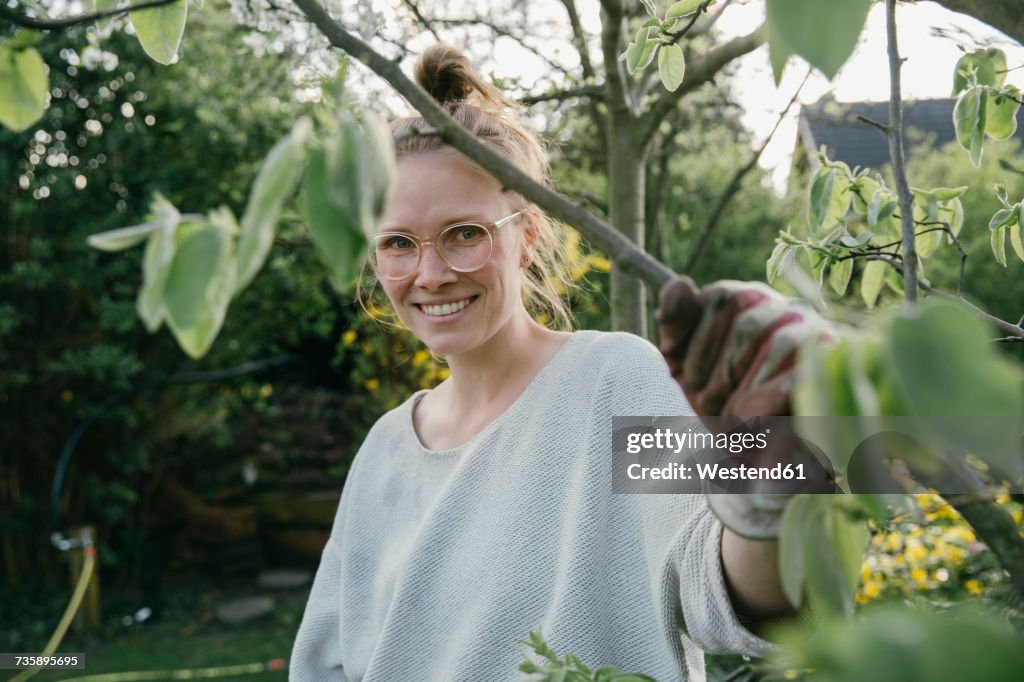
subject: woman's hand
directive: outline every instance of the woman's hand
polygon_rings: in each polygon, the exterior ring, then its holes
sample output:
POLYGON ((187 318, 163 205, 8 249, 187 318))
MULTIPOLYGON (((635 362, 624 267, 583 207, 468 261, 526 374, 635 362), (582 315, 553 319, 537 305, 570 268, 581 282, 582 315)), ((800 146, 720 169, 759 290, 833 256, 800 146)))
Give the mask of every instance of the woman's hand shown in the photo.
POLYGON ((832 335, 823 319, 805 303, 785 297, 762 283, 720 280, 698 290, 690 278, 681 276, 668 282, 661 289, 656 317, 659 328, 659 346, 673 376, 681 387, 694 410, 701 416, 732 416, 741 417, 789 415, 796 352, 809 339, 832 335))

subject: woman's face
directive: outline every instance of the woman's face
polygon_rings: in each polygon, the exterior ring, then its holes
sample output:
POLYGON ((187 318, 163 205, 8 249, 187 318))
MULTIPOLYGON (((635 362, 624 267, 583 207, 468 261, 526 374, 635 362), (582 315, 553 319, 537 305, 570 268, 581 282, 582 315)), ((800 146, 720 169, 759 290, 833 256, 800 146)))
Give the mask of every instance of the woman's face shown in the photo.
MULTIPOLYGON (((434 352, 451 357, 478 349, 506 327, 515 314, 527 315, 520 298, 521 266, 527 247, 523 228, 529 219, 520 215, 493 232, 493 249, 489 261, 479 270, 467 273, 455 271, 441 259, 433 245, 422 246, 419 264, 413 273, 401 280, 379 279, 398 316, 409 329, 434 352)), ((463 221, 491 223, 516 212, 496 181, 465 161, 443 153, 424 153, 399 158, 386 210, 379 227, 379 232, 399 232, 430 240, 432 245, 444 227, 463 221)))

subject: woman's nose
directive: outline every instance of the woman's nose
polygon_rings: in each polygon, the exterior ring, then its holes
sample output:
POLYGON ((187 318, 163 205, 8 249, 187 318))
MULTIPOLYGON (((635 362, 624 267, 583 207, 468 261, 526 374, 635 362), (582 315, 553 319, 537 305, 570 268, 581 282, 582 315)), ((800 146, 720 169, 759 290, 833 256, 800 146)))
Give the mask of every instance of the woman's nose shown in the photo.
POLYGON ((415 280, 416 285, 425 288, 435 288, 443 284, 457 280, 458 275, 441 257, 437 247, 432 244, 422 245, 422 249, 415 280))

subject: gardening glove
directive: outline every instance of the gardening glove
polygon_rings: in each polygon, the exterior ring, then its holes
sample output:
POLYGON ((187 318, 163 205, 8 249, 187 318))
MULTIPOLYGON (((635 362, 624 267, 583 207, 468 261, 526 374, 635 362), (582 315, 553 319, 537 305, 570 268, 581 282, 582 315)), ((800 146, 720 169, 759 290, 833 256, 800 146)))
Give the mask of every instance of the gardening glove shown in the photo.
MULTIPOLYGON (((805 303, 785 297, 762 283, 720 280, 698 290, 691 279, 682 275, 669 281, 661 289, 656 317, 659 329, 659 346, 672 375, 699 417, 751 417, 790 416, 796 357, 799 347, 813 339, 826 340, 835 337, 827 323, 805 303)), ((752 492, 744 494, 707 494, 709 506, 727 528, 744 537, 763 539, 777 537, 782 512, 792 493, 778 494, 778 481, 752 481, 752 492)), ((798 439, 773 432, 767 451, 749 451, 740 457, 752 465, 807 458, 808 452, 773 452, 772 447, 792 448, 798 439)))

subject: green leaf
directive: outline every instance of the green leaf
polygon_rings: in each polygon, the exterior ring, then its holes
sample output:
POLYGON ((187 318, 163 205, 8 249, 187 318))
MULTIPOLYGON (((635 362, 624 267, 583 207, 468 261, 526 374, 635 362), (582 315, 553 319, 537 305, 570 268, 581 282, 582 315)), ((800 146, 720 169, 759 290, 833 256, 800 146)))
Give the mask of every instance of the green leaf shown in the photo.
MULTIPOLYGON (((94 8, 96 13, 102 12, 115 9, 120 4, 120 0, 94 0, 94 8)), ((96 23, 99 28, 104 29, 113 21, 113 17, 108 17, 103 19, 98 19, 96 23)))
POLYGON ((947 223, 948 222, 951 230, 954 236, 959 235, 964 223, 964 210, 963 205, 960 199, 956 198, 951 201, 948 207, 952 214, 945 217, 947 223))
POLYGON ((15 41, 22 42, 33 40, 33 33, 23 31, 12 41, 0 44, 0 123, 17 132, 24 130, 40 119, 46 109, 46 96, 48 89, 48 76, 45 65, 37 50, 31 47, 12 45, 15 41))
POLYGON ((942 187, 938 188, 933 188, 930 193, 935 196, 938 201, 945 202, 961 197, 968 190, 968 186, 962 186, 954 188, 946 188, 942 187))
POLYGON ((1005 267, 1007 266, 1007 262, 1005 248, 1005 238, 1006 234, 1005 229, 1001 228, 990 231, 990 237, 991 247, 996 260, 999 264, 1005 267))
POLYGON ((648 14, 652 17, 657 17, 656 10, 653 0, 641 0, 648 14))
POLYGON ((805 523, 814 499, 809 495, 797 495, 786 505, 781 519, 778 554, 779 562, 780 580, 785 596, 794 609, 799 608, 803 603, 805 579, 806 578, 805 551, 803 544, 805 523))
POLYGON ((1015 219, 1015 214, 1019 213, 1019 206, 1016 206, 999 210, 994 214, 990 220, 989 227, 990 230, 995 230, 1009 223, 1015 219))
POLYGON ((874 179, 866 175, 856 179, 851 185, 852 203, 853 209, 858 213, 863 215, 867 213, 870 200, 880 188, 880 184, 874 179))
POLYGON ((867 262, 861 277, 861 281, 860 290, 861 296, 868 308, 874 307, 884 282, 885 273, 888 266, 884 261, 873 260, 867 262))
MULTIPOLYGON (((690 15, 699 10, 701 6, 706 0, 682 0, 670 6, 666 13, 666 19, 675 19, 690 15)), ((715 0, 710 0, 708 6, 714 5, 715 0)))
POLYGON ((130 12, 131 22, 137 34, 140 43, 147 55, 159 64, 170 65, 176 58, 184 31, 188 7, 188 0, 176 0, 167 5, 142 9, 130 12))
MULTIPOLYGON (((332 285, 340 291, 347 291, 353 282, 364 257, 367 240, 357 220, 358 212, 353 212, 352 207, 339 208, 331 198, 328 180, 327 155, 323 148, 315 148, 310 152, 302 187, 302 205, 314 242, 323 261, 328 268, 332 285)), ((337 139, 325 141, 325 145, 338 145, 337 139)), ((349 181, 358 183, 358 177, 349 181)))
POLYGON ((845 295, 847 289, 852 275, 853 267, 853 258, 849 258, 835 262, 830 269, 829 274, 829 283, 833 290, 840 296, 845 295))
POLYGON ((234 224, 234 218, 226 208, 211 212, 209 223, 185 223, 179 227, 176 237, 176 252, 167 280, 164 294, 167 310, 168 325, 183 350, 192 358, 199 358, 206 354, 220 330, 235 289, 236 265, 232 232, 238 229, 234 224))
POLYGON ((247 287, 261 268, 272 246, 278 220, 283 204, 292 194, 301 176, 305 157, 306 141, 312 132, 312 121, 304 116, 295 123, 289 133, 279 140, 267 155, 251 189, 245 211, 242 217, 240 235, 237 249, 238 265, 237 288, 236 293, 247 287))
POLYGON ((627 53, 627 69, 631 75, 637 71, 646 68, 651 62, 660 44, 658 41, 650 38, 650 28, 646 26, 642 26, 638 30, 635 36, 635 41, 631 43, 627 53))
POLYGON ((181 217, 176 208, 160 195, 156 194, 151 202, 149 220, 159 225, 159 229, 150 233, 143 256, 143 284, 139 291, 136 305, 138 314, 149 332, 155 332, 165 319, 166 313, 164 294, 167 280, 176 250, 176 234, 181 217))
POLYGON ((658 63, 659 75, 664 86, 668 91, 673 92, 680 86, 683 81, 685 73, 685 61, 682 50, 678 44, 664 45, 658 52, 658 63))
POLYGON ((141 243, 152 233, 161 228, 161 224, 157 222, 149 222, 138 225, 107 231, 87 236, 87 242, 91 247, 108 252, 116 252, 124 250, 141 243))
POLYGON ((1024 262, 1024 242, 1021 241, 1024 236, 1024 211, 1018 212, 1018 219, 1017 223, 1009 227, 1012 247, 1014 251, 1020 260, 1024 262))
MULTIPOLYGON (((781 41, 774 41, 769 38, 769 54, 770 62, 776 87, 780 85, 782 76, 786 65, 792 53, 788 49, 781 41)), ((771 36, 770 29, 768 35, 771 36)))
POLYGON ((866 524, 852 518, 846 508, 850 501, 842 496, 818 495, 797 495, 789 503, 783 513, 779 543, 779 568, 783 590, 790 603, 796 608, 801 607, 805 595, 816 611, 850 613, 853 609, 853 599, 860 567, 868 536, 866 524))
POLYGON ((1007 65, 1005 54, 997 48, 990 48, 981 50, 966 54, 958 60, 955 69, 953 87, 951 95, 955 96, 973 84, 967 76, 973 72, 975 76, 975 84, 997 88, 1001 86, 1005 79, 1007 65))
MULTIPOLYGON (((885 338, 885 372, 893 381, 910 413, 921 416, 1004 417, 1020 418, 1024 411, 1024 384, 1020 368, 1002 355, 990 340, 991 332, 978 318, 960 306, 934 302, 925 304, 894 319, 885 338)), ((1005 428, 993 428, 992 420, 929 420, 926 436, 942 443, 935 451, 941 456, 949 452, 971 452, 998 470, 1019 475, 1019 426, 1009 419, 1005 428)))
POLYGON ((824 224, 832 202, 832 196, 838 173, 836 169, 823 164, 816 172, 812 180, 809 192, 808 211, 808 222, 812 232, 828 226, 824 224))
POLYGON ((1020 106, 1019 102, 1021 94, 1019 89, 1014 86, 1006 86, 1001 92, 990 92, 986 112, 985 129, 986 134, 998 140, 1004 140, 1009 138, 1017 131, 1017 122, 1016 117, 1020 106))
POLYGON ((983 86, 977 86, 965 90, 959 97, 954 108, 953 117, 957 140, 962 147, 969 151, 972 162, 976 167, 980 166, 983 148, 983 142, 985 127, 987 92, 983 86))
POLYGON ((818 0, 767 0, 767 13, 768 39, 774 51, 777 42, 786 53, 799 55, 832 79, 854 49, 865 21, 872 0, 833 0, 829 3, 818 0))

